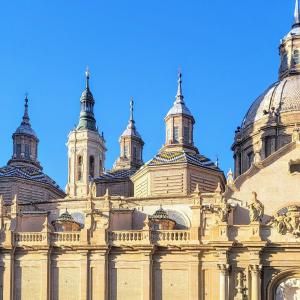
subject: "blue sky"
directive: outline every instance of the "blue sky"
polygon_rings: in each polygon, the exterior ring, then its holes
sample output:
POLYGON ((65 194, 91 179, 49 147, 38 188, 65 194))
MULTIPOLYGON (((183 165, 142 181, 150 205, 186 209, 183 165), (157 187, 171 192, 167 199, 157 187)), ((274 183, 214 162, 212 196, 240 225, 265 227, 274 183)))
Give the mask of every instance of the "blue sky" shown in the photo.
POLYGON ((183 70, 183 89, 186 103, 196 119, 194 140, 201 153, 215 160, 218 155, 225 174, 233 164, 231 149, 235 128, 239 125, 251 102, 273 82, 277 80, 279 40, 289 31, 293 20, 294 0, 254 0, 250 1, 232 0, 200 0, 104 1, 100 0, 64 1, 17 0, 2 2, 0 22, 1 33, 0 54, 0 112, 0 165, 5 165, 12 153, 11 135, 20 123, 23 111, 24 92, 29 92, 31 122, 40 139, 39 158, 46 172, 64 188, 67 177, 67 150, 65 145, 68 133, 78 121, 79 111, 79 99, 84 86, 84 72, 87 64, 91 71, 91 88, 96 101, 95 113, 100 130, 104 132, 108 147, 106 169, 111 167, 119 152, 118 138, 127 124, 130 97, 134 96, 136 125, 145 142, 144 161, 148 160, 157 153, 164 141, 164 117, 174 101, 178 66, 183 70))

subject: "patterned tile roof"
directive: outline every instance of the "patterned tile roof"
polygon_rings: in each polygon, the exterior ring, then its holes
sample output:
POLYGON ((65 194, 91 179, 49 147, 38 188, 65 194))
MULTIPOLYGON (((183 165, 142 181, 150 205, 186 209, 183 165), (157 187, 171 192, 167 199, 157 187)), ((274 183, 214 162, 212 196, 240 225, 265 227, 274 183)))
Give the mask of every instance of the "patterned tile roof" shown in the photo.
POLYGON ((0 179, 3 178, 15 177, 18 178, 30 180, 42 183, 47 184, 59 190, 63 193, 64 193, 61 189, 58 184, 47 175, 43 173, 40 169, 32 167, 24 166, 8 166, 10 165, 0 168, 0 179))
POLYGON ((221 171, 217 165, 209 159, 204 156, 199 154, 195 154, 182 151, 177 151, 175 152, 162 152, 158 154, 151 160, 147 163, 149 166, 162 165, 178 163, 188 163, 194 165, 212 169, 222 172, 221 171))
POLYGON ((131 169, 113 170, 107 171, 97 178, 96 177, 96 181, 117 181, 127 179, 134 174, 137 170, 136 168, 131 168, 131 169))

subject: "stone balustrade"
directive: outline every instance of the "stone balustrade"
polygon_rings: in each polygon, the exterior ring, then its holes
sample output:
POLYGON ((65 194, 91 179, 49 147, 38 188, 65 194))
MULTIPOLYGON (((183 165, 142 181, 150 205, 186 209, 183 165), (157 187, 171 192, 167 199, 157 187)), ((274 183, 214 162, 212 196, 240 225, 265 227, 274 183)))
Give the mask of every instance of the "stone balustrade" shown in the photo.
POLYGON ((47 245, 49 240, 48 235, 48 233, 40 232, 21 232, 17 233, 14 233, 14 244, 17 246, 32 246, 47 245))
MULTIPOLYGON (((187 244, 191 242, 191 235, 190 230, 152 230, 154 231, 146 230, 129 230, 125 231, 110 231, 108 234, 108 243, 115 246, 138 245, 154 244, 155 245, 176 245, 187 244)), ((70 246, 82 244, 82 239, 81 232, 49 232, 51 233, 43 232, 19 232, 17 233, 13 233, 13 241, 15 246, 21 247, 26 246, 30 247, 39 246, 70 246)))
POLYGON ((163 244, 168 245, 176 244, 176 245, 189 243, 191 239, 190 230, 158 230, 154 231, 142 230, 137 231, 131 230, 127 231, 111 231, 109 234, 109 243, 116 246, 141 244, 154 244, 159 245, 163 244))
POLYGON ((80 232, 55 232, 51 234, 51 239, 52 245, 57 246, 66 245, 70 245, 79 244, 81 241, 81 236, 80 232))
POLYGON ((153 231, 152 234, 152 238, 153 242, 158 243, 165 243, 169 244, 180 243, 178 244, 184 243, 184 244, 190 241, 190 231, 188 230, 159 230, 157 231, 153 231))
POLYGON ((56 232, 52 233, 42 232, 19 232, 13 234, 14 238, 13 241, 15 246, 20 246, 18 247, 27 246, 40 246, 51 245, 55 246, 74 245, 81 243, 81 232, 56 232))

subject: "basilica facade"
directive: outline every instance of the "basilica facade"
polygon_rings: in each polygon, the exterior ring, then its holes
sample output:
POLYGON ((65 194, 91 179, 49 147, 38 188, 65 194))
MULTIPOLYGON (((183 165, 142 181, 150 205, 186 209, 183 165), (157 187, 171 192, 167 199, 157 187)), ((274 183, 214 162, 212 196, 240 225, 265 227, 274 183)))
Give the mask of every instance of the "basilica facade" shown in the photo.
POLYGON ((300 12, 298 0, 296 0, 294 22, 290 31, 279 43, 280 56, 279 79, 267 89, 253 102, 236 132, 232 147, 235 168, 225 175, 218 165, 200 153, 193 140, 195 119, 182 92, 182 74, 178 75, 176 98, 165 118, 165 142, 155 156, 145 163, 143 159, 143 139, 134 120, 134 102, 130 101, 128 124, 119 139, 120 153, 110 171, 104 169, 107 152, 104 136, 99 131, 94 113, 95 102, 90 86, 90 73, 86 72, 86 85, 80 99, 80 113, 78 125, 69 134, 67 143, 68 157, 68 173, 67 184, 64 191, 45 173, 38 159, 38 137, 31 125, 26 96, 23 119, 13 135, 13 153, 6 166, 0 168, 0 299, 83 300, 183 300, 300 300, 300 58, 300 12))

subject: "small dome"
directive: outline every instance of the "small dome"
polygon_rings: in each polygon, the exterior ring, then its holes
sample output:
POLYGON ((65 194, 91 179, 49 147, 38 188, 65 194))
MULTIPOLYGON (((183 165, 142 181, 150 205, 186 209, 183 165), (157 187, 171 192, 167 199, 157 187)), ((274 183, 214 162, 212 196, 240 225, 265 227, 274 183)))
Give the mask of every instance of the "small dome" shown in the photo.
POLYGON ((67 222, 65 221, 70 222, 76 222, 72 216, 68 211, 67 209, 66 211, 59 216, 56 220, 56 221, 67 222))
POLYGON ((164 220, 168 220, 170 219, 166 211, 161 207, 159 207, 161 208, 157 210, 153 215, 148 218, 151 219, 155 219, 164 220))
POLYGON ((270 110, 274 110, 277 114, 294 111, 300 111, 300 75, 294 75, 286 78, 273 84, 260 96, 254 101, 243 120, 242 124, 242 128, 245 128, 250 125, 257 121, 261 120, 270 110))
POLYGON ((136 126, 135 128, 134 124, 129 123, 127 127, 122 134, 121 137, 136 137, 140 139, 141 139, 141 136, 136 129, 136 126))
POLYGON ((167 116, 172 115, 183 114, 188 116, 192 116, 192 115, 189 109, 188 109, 183 101, 177 101, 177 99, 174 103, 173 107, 170 109, 167 115, 167 116))
POLYGON ((32 128, 30 124, 24 123, 22 122, 20 126, 19 126, 15 132, 15 134, 23 134, 30 135, 36 138, 37 138, 37 136, 35 132, 32 128))

